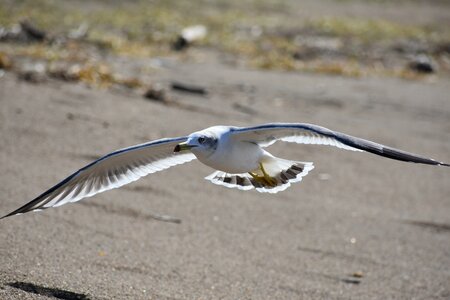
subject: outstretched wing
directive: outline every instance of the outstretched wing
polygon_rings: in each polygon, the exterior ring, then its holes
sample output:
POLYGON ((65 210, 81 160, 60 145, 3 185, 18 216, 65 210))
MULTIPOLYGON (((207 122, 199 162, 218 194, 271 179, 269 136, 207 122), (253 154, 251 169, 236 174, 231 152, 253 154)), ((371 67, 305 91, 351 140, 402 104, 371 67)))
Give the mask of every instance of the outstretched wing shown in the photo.
POLYGON ((59 206, 71 202, 75 202, 98 193, 125 185, 151 173, 157 172, 182 163, 188 162, 196 158, 192 153, 174 153, 174 147, 179 143, 186 141, 188 137, 181 137, 177 138, 162 139, 118 150, 102 157, 77 171, 30 202, 2 218, 31 211, 41 210, 46 208, 59 206))
POLYGON ((442 162, 393 148, 367 140, 355 137, 319 126, 311 124, 301 123, 273 123, 252 127, 232 128, 230 133, 232 139, 257 143, 263 147, 268 146, 278 141, 292 142, 304 144, 314 144, 335 146, 343 149, 357 151, 364 151, 397 160, 424 164, 450 166, 450 165, 442 162))

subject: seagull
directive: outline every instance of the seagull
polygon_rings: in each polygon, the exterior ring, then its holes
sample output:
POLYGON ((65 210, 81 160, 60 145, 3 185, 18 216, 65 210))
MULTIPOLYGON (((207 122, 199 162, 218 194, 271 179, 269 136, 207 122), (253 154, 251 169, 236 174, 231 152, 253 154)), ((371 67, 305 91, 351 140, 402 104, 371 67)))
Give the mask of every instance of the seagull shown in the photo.
POLYGON ((259 192, 275 193, 285 190, 293 183, 301 181, 314 167, 312 162, 293 161, 276 157, 264 149, 278 141, 305 144, 327 145, 351 151, 363 151, 396 160, 415 163, 449 167, 450 164, 445 163, 335 131, 316 125, 304 123, 271 123, 250 127, 215 126, 181 137, 160 139, 118 150, 104 156, 81 168, 25 205, 2 217, 3 218, 32 211, 38 211, 52 207, 56 207, 83 199, 105 191, 123 186, 149 174, 161 171, 196 159, 217 171, 204 178, 215 184, 242 190, 254 189, 259 192))

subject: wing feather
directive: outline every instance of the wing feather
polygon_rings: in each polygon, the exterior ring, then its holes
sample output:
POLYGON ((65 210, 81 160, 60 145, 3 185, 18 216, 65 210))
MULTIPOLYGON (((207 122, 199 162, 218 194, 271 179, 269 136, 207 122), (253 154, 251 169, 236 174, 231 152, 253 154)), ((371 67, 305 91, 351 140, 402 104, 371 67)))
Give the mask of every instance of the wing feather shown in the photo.
POLYGON ((271 145, 277 141, 293 142, 304 144, 328 145, 337 147, 342 149, 356 151, 364 151, 392 159, 409 162, 434 165, 450 166, 450 165, 436 160, 400 150, 370 141, 335 131, 316 125, 304 123, 271 123, 258 126, 250 127, 237 127, 231 128, 230 132, 233 139, 247 142, 256 143, 264 147, 271 145))
POLYGON ((125 185, 149 174, 163 170, 195 159, 195 156, 191 153, 174 153, 173 149, 179 143, 186 141, 188 137, 178 137, 180 138, 163 139, 118 150, 106 155, 91 163, 72 174, 62 181, 23 206, 7 215, 2 218, 31 211, 35 211, 63 205, 70 202, 75 202, 87 197, 90 197, 98 193, 125 185))

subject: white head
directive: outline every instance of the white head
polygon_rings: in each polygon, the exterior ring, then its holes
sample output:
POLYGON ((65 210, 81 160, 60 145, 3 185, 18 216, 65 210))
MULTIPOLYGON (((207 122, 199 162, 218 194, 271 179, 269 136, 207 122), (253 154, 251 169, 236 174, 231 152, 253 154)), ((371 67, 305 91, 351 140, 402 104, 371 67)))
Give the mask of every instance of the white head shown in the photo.
POLYGON ((193 153, 198 157, 208 157, 213 154, 217 147, 219 138, 218 133, 211 130, 204 130, 197 132, 193 133, 188 136, 187 141, 179 144, 174 148, 174 152, 178 152, 182 151, 189 150, 193 153))

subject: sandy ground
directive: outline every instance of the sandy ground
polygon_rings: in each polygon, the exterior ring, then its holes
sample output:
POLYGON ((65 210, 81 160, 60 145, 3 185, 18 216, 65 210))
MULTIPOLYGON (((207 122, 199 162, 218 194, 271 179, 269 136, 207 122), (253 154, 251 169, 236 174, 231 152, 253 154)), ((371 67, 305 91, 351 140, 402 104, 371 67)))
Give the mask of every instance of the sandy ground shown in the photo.
MULTIPOLYGON (((238 191, 216 186, 202 179, 213 171, 195 162, 149 176, 121 189, 110 191, 78 203, 44 211, 0 220, 0 299, 7 299, 218 299, 448 299, 450 295, 450 169, 398 162, 363 153, 354 153, 327 147, 279 144, 271 147, 273 154, 295 160, 313 161, 316 167, 310 175, 284 192, 274 195, 238 191), (181 219, 180 224, 155 221, 152 214, 165 214, 181 219)), ((94 158, 119 148, 162 137, 183 135, 214 124, 249 125, 277 121, 310 122, 445 161, 450 162, 450 85, 443 79, 432 82, 411 82, 394 79, 346 79, 314 75, 238 70, 210 62, 202 64, 171 64, 157 76, 163 84, 176 80, 205 86, 210 93, 205 97, 172 92, 170 96, 183 105, 169 106, 124 93, 89 89, 81 85, 56 82, 35 85, 18 80, 8 73, 0 79, 0 211, 2 215, 18 207, 94 158)))

